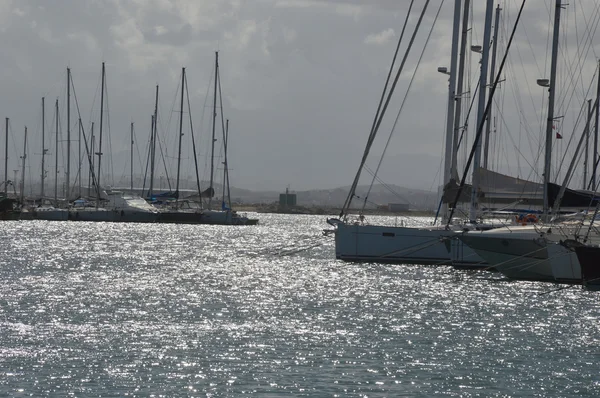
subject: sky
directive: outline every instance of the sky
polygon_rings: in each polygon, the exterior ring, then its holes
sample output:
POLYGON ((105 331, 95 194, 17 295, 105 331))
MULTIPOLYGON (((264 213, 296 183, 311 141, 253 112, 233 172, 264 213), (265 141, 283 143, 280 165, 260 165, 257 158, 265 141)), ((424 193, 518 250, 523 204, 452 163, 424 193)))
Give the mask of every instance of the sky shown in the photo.
MULTIPOLYGON (((64 175, 66 139, 66 67, 70 67, 84 129, 88 135, 93 121, 97 135, 100 116, 100 75, 102 61, 106 66, 106 100, 104 114, 103 173, 113 174, 112 183, 125 185, 129 174, 130 122, 135 123, 134 174, 143 174, 156 84, 160 86, 159 129, 167 171, 172 178, 176 168, 181 68, 185 66, 201 177, 208 179, 215 50, 219 52, 223 117, 230 120, 228 159, 232 186, 254 190, 321 189, 350 185, 358 167, 385 79, 409 7, 409 0, 98 0, 58 1, 1 0, 0 5, 0 44, 3 52, 0 71, 0 111, 10 119, 9 171, 20 168, 24 127, 28 126, 27 178, 38 179, 41 173, 41 98, 46 97, 46 171, 53 177, 55 156, 54 102, 58 99, 60 116, 59 175, 64 175)), ((379 176, 386 183, 435 191, 440 183, 448 85, 447 76, 437 72, 437 67, 449 65, 453 1, 431 0, 380 134, 368 164, 374 170, 415 68, 416 74, 382 164, 379 176), (432 26, 431 35, 418 68, 416 64, 432 26)), ((549 74, 549 37, 555 0, 529 0, 517 31, 498 97, 492 164, 499 170, 526 178, 539 178, 541 139, 547 92, 534 81, 549 74)), ((594 0, 579 0, 564 7, 561 34, 558 103, 563 118, 556 124, 565 138, 556 144, 556 158, 572 152, 567 140, 582 128, 576 117, 586 98, 593 98, 596 59, 600 54, 598 26, 600 7, 594 0)), ((193 178, 193 156, 187 104, 184 105, 182 177, 193 178)), ((501 0, 503 11, 498 44, 505 47, 521 1, 501 0)), ((471 44, 482 44, 485 1, 476 0, 473 9, 471 44)), ((402 47, 403 52, 426 0, 415 0, 402 47)), ((476 85, 479 59, 470 53, 467 80, 472 91, 476 85)), ((77 137, 77 112, 74 104, 71 113, 71 135, 77 137)), ((219 123, 216 145, 218 155, 223 141, 219 123)), ((77 157, 77 142, 73 142, 72 157, 77 157)), ((72 175, 76 175, 76 160, 72 160, 72 175)), ((221 156, 215 169, 221 169, 221 156)))

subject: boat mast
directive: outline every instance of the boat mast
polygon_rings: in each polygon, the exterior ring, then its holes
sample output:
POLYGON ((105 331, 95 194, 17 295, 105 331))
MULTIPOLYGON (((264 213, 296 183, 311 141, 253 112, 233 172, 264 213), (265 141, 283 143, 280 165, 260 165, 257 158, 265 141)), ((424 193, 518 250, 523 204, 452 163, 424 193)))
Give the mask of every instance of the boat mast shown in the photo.
POLYGON ((214 176, 214 162, 215 136, 216 122, 217 110, 217 99, 218 65, 218 50, 215 53, 215 72, 214 87, 213 110, 213 122, 212 129, 211 152, 211 161, 210 182, 210 186, 208 204, 208 209, 211 209, 212 198, 214 190, 213 186, 214 176))
POLYGON ((4 178, 4 192, 5 196, 8 196, 8 142, 9 128, 8 130, 9 123, 9 119, 7 116, 5 119, 5 161, 4 165, 5 169, 4 178))
POLYGON ((588 164, 589 160, 589 141, 590 125, 592 114, 591 103, 592 99, 588 99, 587 115, 587 119, 585 127, 585 133, 586 137, 585 146, 584 159, 583 182, 583 190, 587 190, 587 174, 589 166, 588 164))
POLYGON ((130 170, 131 186, 130 188, 133 193, 133 160, 134 140, 133 132, 134 128, 134 124, 135 123, 131 122, 130 127, 131 148, 130 149, 130 170))
MULTIPOLYGON (((454 17, 452 33, 451 58, 449 68, 449 81, 447 117, 444 163, 444 175, 443 186, 449 183, 452 176, 451 163, 452 165, 452 147, 454 119, 454 110, 456 99, 456 71, 458 46, 461 11, 461 0, 455 0, 454 7, 454 17)), ((448 215, 448 204, 443 202, 443 219, 446 219, 448 215)))
MULTIPOLYGON (((477 118, 477 126, 480 126, 485 115, 488 68, 489 51, 490 45, 491 28, 493 5, 493 0, 487 0, 482 54, 479 87, 478 107, 477 118)), ((481 135, 478 135, 475 144, 475 154, 473 164, 471 203, 469 215, 469 220, 474 223, 476 222, 478 206, 478 200, 480 173, 480 167, 482 147, 482 142, 481 135)))
MULTIPOLYGON (((548 217, 549 208, 549 189, 551 166, 552 145, 553 135, 554 113, 554 109, 556 81, 556 75, 558 52, 560 24, 560 16, 562 5, 562 0, 556 0, 555 13, 553 32, 552 55, 551 63, 550 80, 548 90, 549 94, 548 107, 548 113, 546 133, 545 157, 544 166, 544 175, 543 216, 548 217)), ((596 147, 593 152, 596 153, 596 147)))
POLYGON ((181 157, 181 150, 183 131, 182 132, 183 122, 183 106, 184 100, 185 78, 185 66, 182 69, 181 94, 180 109, 179 132, 178 160, 177 165, 176 193, 176 207, 178 206, 179 192, 180 175, 181 157))
POLYGON ((25 187, 24 189, 25 174, 26 160, 27 138, 27 128, 25 125, 24 140, 24 144, 22 160, 22 165, 21 184, 20 198, 21 208, 22 208, 24 201, 24 193, 25 187))
POLYGON ((78 119, 78 196, 81 197, 82 193, 82 175, 81 171, 82 161, 81 140, 82 134, 82 124, 80 116, 78 119))
MULTIPOLYGON (((500 14, 501 9, 499 4, 496 9, 494 28, 494 32, 492 42, 492 55, 490 71, 490 79, 494 79, 495 77, 497 50, 498 34, 500 14)), ((484 168, 488 170, 489 144, 491 130, 491 126, 493 122, 492 111, 491 107, 488 112, 486 126, 485 138, 484 157, 484 168)))
POLYGON ((464 5, 462 21, 462 26, 461 45, 459 59, 457 90, 458 95, 456 95, 455 106, 454 125, 452 151, 451 178, 456 178, 458 182, 458 169, 457 165, 458 159, 458 150, 459 134, 461 119, 461 111, 463 91, 463 86, 466 52, 467 38, 469 30, 469 22, 470 0, 465 0, 464 5))
POLYGON ((70 163, 71 147, 70 124, 70 83, 69 85, 70 79, 70 68, 67 68, 67 157, 66 180, 66 198, 68 202, 70 195, 70 163))
POLYGON ((55 103, 55 176, 54 197, 55 207, 58 203, 58 172, 59 174, 58 167, 58 148, 59 141, 58 137, 59 133, 59 113, 58 98, 55 103))
POLYGON ((148 197, 151 198, 153 194, 154 183, 155 163, 155 156, 157 129, 157 112, 159 91, 159 87, 160 86, 156 85, 155 101, 155 105, 154 114, 152 118, 151 132, 150 153, 151 162, 150 167, 150 182, 149 186, 148 197))
POLYGON ((187 82, 187 77, 185 80, 186 95, 188 107, 188 114, 190 126, 190 133, 192 141, 192 148, 194 156, 195 171, 198 193, 198 199, 201 210, 203 206, 202 199, 202 194, 201 190, 199 173, 198 168, 198 164, 196 148, 191 111, 191 107, 189 97, 189 90, 187 82))
POLYGON ((45 166, 45 156, 46 152, 45 145, 45 97, 42 97, 42 140, 41 175, 41 200, 43 204, 44 194, 45 166))
POLYGON ((97 188, 96 209, 98 209, 100 200, 101 184, 100 180, 101 170, 102 146, 103 119, 104 96, 105 76, 105 63, 102 61, 101 89, 101 101, 100 120, 99 135, 98 152, 96 153, 98 156, 98 169, 96 183, 97 183, 96 190, 97 188))
POLYGON ((594 135, 593 154, 594 154, 593 158, 594 162, 592 178, 592 191, 596 192, 596 172, 598 161, 598 132, 599 130, 598 121, 600 110, 600 100, 597 98, 600 98, 600 59, 598 62, 598 76, 596 101, 595 112, 594 135))
POLYGON ((225 185, 227 189, 227 203, 230 210, 231 208, 231 200, 229 180, 228 159, 227 155, 228 151, 228 147, 229 125, 229 119, 227 119, 226 124, 224 140, 224 174, 223 197, 223 203, 225 203, 224 196, 225 198, 225 185))
POLYGON ((88 182, 88 196, 91 196, 91 187, 93 183, 95 183, 92 178, 93 170, 95 167, 95 145, 94 126, 95 122, 91 122, 91 131, 90 133, 91 137, 90 139, 91 143, 90 145, 91 149, 90 151, 92 155, 91 164, 91 168, 89 169, 88 182))

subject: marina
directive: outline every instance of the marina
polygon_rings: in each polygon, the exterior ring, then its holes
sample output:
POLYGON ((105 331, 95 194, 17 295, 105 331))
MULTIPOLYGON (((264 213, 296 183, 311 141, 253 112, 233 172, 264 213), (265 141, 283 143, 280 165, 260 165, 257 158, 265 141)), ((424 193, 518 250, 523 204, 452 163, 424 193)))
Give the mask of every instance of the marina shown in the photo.
POLYGON ((1 41, 8 51, 0 77, 0 108, 6 117, 0 141, 0 279, 0 396, 298 397, 535 397, 600 396, 600 312, 596 304, 600 287, 600 30, 600 1, 416 0, 401 2, 318 2, 307 0, 244 2, 76 2, 47 5, 25 0, 0 5, 1 41))

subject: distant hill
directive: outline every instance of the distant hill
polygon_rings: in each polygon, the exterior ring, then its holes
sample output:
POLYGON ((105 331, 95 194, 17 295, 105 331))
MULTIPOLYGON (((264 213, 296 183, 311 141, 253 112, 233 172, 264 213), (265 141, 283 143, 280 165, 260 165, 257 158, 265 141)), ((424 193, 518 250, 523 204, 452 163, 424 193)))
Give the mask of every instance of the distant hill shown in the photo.
MULTIPOLYGON (((368 198, 368 208, 373 208, 379 205, 386 205, 389 203, 408 203, 411 209, 418 210, 431 210, 437 208, 439 197, 436 193, 423 190, 413 189, 392 185, 374 185, 368 198)), ((345 201, 349 191, 350 186, 330 189, 311 190, 301 191, 289 191, 297 195, 297 204, 303 206, 341 207, 345 201)), ((280 192, 270 191, 254 191, 235 188, 231 187, 232 201, 243 203, 267 203, 278 202, 280 192)), ((353 207, 362 207, 368 186, 359 186, 357 189, 357 198, 353 202, 353 207)), ((219 191, 220 192, 217 188, 217 196, 219 191)))
MULTIPOLYGON (((437 208, 439 197, 437 193, 424 190, 412 189, 394 185, 380 185, 374 185, 368 198, 367 208, 373 208, 391 203, 408 203, 411 210, 433 210, 437 208)), ((297 204, 306 207, 319 207, 340 208, 346 199, 350 186, 327 189, 296 191, 289 191, 297 195, 297 204)), ((270 204, 279 202, 279 194, 285 191, 257 191, 231 187, 231 193, 232 201, 243 204, 270 204)), ((180 185, 183 196, 194 196, 196 191, 196 181, 182 179, 180 185)), ((358 186, 356 196, 353 202, 353 207, 362 207, 368 186, 358 186)), ((39 183, 26 184, 26 195, 31 196, 39 195, 40 189, 39 183)), ((140 194, 144 185, 142 178, 138 178, 134 183, 135 191, 140 194)), ((47 181, 46 196, 54 196, 53 181, 47 181)), ((221 185, 214 184, 216 198, 221 197, 223 191, 221 185)), ((161 188, 159 183, 155 188, 155 192, 168 191, 168 187, 164 181, 161 188)), ((116 184, 116 189, 128 190, 129 183, 116 184)), ((205 190, 209 185, 209 181, 202 181, 201 185, 205 190)), ((62 189, 58 196, 63 197, 62 189)), ((83 192, 87 193, 87 188, 84 188, 83 192)), ((75 186, 72 191, 78 191, 75 186)))

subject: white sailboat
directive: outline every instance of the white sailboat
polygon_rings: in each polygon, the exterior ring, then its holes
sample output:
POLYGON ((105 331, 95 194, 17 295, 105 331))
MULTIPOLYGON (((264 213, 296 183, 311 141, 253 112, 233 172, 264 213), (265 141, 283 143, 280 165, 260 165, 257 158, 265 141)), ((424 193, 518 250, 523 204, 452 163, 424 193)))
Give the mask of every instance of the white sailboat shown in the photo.
MULTIPOLYGON (((520 227, 507 227, 488 231, 464 233, 459 239, 464 242, 496 269, 511 279, 519 279, 545 281, 575 282, 581 280, 581 271, 576 255, 561 244, 564 240, 575 239, 587 228, 579 222, 553 223, 520 227)), ((543 187, 544 195, 543 213, 547 219, 551 211, 556 214, 561 203, 569 179, 572 174, 578 152, 584 137, 581 139, 566 176, 552 207, 550 205, 550 166, 553 134, 555 90, 559 32, 562 1, 556 0, 550 81, 540 80, 541 85, 549 87, 548 117, 547 121, 543 187)), ((597 231, 592 231, 592 239, 597 239, 598 235, 597 231)), ((588 207, 594 198, 591 193, 588 207)))
MULTIPOLYGON (((450 253, 454 253, 456 263, 465 266, 474 266, 483 264, 484 260, 460 241, 451 242, 457 234, 467 229, 476 229, 481 227, 472 223, 424 228, 397 226, 365 225, 362 215, 358 222, 353 222, 346 216, 371 145, 392 94, 398 77, 402 70, 402 64, 388 95, 385 105, 381 108, 385 94, 385 89, 380 102, 381 113, 377 112, 361 165, 352 186, 340 219, 329 219, 328 223, 334 227, 335 235, 336 258, 347 261, 366 261, 417 264, 453 264, 450 253)), ((448 112, 445 145, 445 158, 444 185, 448 184, 457 172, 454 168, 457 148, 455 137, 455 106, 460 107, 456 102, 461 99, 456 94, 456 70, 459 32, 462 0, 456 0, 454 4, 454 16, 449 86, 448 112)), ((486 23, 481 65, 480 86, 487 87, 487 72, 493 0, 486 0, 486 23)), ((483 119, 486 100, 486 90, 480 90, 478 109, 478 126, 483 119)), ((418 29, 421 19, 414 31, 413 38, 418 29)), ((467 19, 462 22, 467 30, 467 19)), ((447 213, 447 204, 444 204, 444 213, 447 213)), ((464 5, 467 12, 469 0, 464 5)), ((426 5, 421 13, 421 18, 426 10, 426 5)), ((389 81, 394 64, 388 76, 389 81)), ((445 67, 439 71, 448 72, 445 67)), ((405 58, 410 50, 409 45, 405 58)), ((461 58, 465 56, 462 50, 461 58)))
POLYGON ((78 221, 94 221, 117 222, 156 222, 159 216, 159 211, 139 196, 125 193, 121 191, 115 191, 108 189, 102 192, 103 207, 87 207, 83 205, 72 207, 69 212, 69 220, 78 221))

